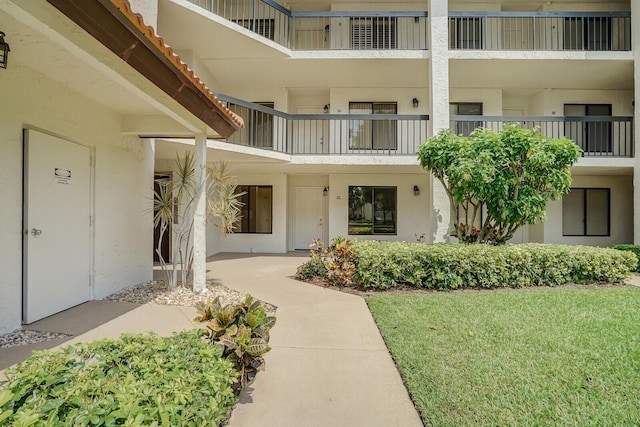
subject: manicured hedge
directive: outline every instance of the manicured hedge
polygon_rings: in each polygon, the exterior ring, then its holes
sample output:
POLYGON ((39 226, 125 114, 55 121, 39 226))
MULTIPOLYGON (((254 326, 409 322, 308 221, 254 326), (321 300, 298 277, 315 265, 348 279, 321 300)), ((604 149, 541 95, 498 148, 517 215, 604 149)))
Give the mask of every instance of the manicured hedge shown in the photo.
POLYGON ((428 245, 417 243, 369 241, 354 242, 355 282, 365 288, 388 289, 396 287, 414 287, 434 289, 487 288, 538 286, 544 285, 553 286, 570 283, 582 284, 599 283, 621 283, 636 267, 638 260, 634 253, 594 247, 541 244, 531 244, 496 246, 473 244, 438 244, 428 245))
POLYGON ((614 249, 633 252, 638 258, 639 260, 638 264, 636 266, 635 271, 640 271, 640 245, 623 244, 619 244, 614 246, 614 249))
POLYGON ((217 426, 225 422, 238 399, 232 387, 238 380, 238 373, 231 362, 222 358, 222 347, 203 341, 204 330, 194 329, 166 338, 138 334, 124 335, 116 340, 101 340, 86 344, 76 344, 57 351, 36 352, 26 360, 5 372, 9 381, 0 392, 0 425, 84 426, 93 425, 128 425, 217 426))

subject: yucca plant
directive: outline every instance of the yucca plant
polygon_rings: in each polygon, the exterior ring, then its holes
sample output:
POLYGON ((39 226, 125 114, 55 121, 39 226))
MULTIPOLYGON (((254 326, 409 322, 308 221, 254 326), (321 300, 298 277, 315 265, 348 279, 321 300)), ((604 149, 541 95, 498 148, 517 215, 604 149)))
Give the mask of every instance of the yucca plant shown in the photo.
MULTIPOLYGON (((160 235, 156 252, 169 289, 174 289, 178 283, 178 270, 180 266, 180 282, 185 286, 190 282, 193 263, 193 241, 194 213, 196 196, 201 192, 195 176, 195 156, 188 151, 183 157, 176 155, 174 171, 171 180, 157 180, 158 190, 154 192, 153 206, 154 216, 154 226, 160 227, 160 235), (161 253, 162 238, 170 228, 173 251, 171 261, 165 260, 161 253)), ((241 219, 240 210, 242 203, 240 199, 241 193, 236 195, 235 177, 230 173, 226 164, 220 163, 207 170, 206 178, 207 214, 213 224, 221 229, 223 235, 233 232, 236 223, 241 219)))
POLYGON ((200 302, 197 306, 198 314, 195 320, 201 322, 209 321, 207 328, 210 340, 224 346, 223 357, 232 362, 240 374, 240 386, 245 387, 247 380, 259 370, 264 368, 264 360, 262 356, 270 350, 268 343, 270 338, 270 330, 275 324, 276 318, 272 316, 267 316, 264 307, 248 293, 243 303, 222 306, 218 297, 213 301, 200 302))

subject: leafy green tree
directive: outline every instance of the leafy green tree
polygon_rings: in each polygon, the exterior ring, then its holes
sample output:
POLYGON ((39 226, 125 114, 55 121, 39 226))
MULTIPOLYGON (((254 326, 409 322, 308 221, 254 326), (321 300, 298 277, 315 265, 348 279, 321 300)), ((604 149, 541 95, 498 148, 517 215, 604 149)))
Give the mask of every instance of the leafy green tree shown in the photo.
POLYGON ((451 130, 444 130, 424 141, 419 147, 418 156, 422 167, 431 172, 443 185, 449 198, 453 218, 453 227, 460 242, 471 243, 503 244, 511 238, 519 227, 526 224, 534 224, 545 219, 547 201, 558 199, 569 191, 571 184, 570 168, 578 159, 581 151, 579 147, 567 138, 558 139, 546 137, 539 129, 525 129, 516 124, 506 124, 498 134, 489 129, 478 128, 468 137, 456 135, 451 130))

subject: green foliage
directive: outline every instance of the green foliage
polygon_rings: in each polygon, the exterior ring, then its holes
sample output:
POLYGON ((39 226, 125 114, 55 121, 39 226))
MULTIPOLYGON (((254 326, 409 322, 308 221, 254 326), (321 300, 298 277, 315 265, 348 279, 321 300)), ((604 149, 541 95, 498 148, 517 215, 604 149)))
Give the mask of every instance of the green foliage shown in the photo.
POLYGON ((207 187, 207 215, 211 222, 215 227, 219 228, 222 236, 233 233, 242 217, 241 212, 242 203, 240 197, 246 193, 237 193, 236 177, 232 175, 227 164, 222 161, 213 167, 207 169, 208 180, 207 187))
POLYGON ((300 280, 305 280, 317 277, 326 277, 328 270, 323 257, 324 251, 323 242, 318 239, 315 239, 311 246, 310 259, 298 267, 296 273, 296 278, 300 280))
POLYGON ((596 289, 558 289, 529 292, 434 293, 420 295, 378 294, 365 298, 425 425, 433 426, 640 426, 640 350, 638 335, 640 312, 640 288, 604 287, 596 289))
POLYGON ((422 167, 431 172, 442 183, 449 197, 452 214, 459 210, 460 218, 454 220, 455 234, 461 242, 474 243, 505 244, 520 226, 540 222, 545 218, 547 202, 558 198, 569 191, 571 183, 570 167, 578 160, 580 148, 567 138, 559 139, 548 138, 537 129, 524 129, 515 124, 506 124, 498 134, 489 129, 478 128, 468 137, 456 135, 449 130, 444 130, 423 142, 419 147, 418 156, 422 167), (485 213, 484 221, 479 223, 484 209, 485 213))
POLYGON ((640 245, 622 244, 618 244, 613 246, 613 248, 617 250, 628 251, 634 253, 639 260, 637 265, 635 269, 635 271, 640 272, 640 245))
POLYGON ((240 386, 244 387, 247 381, 258 370, 264 368, 264 360, 262 356, 270 350, 268 344, 270 337, 270 330, 275 324, 276 318, 272 316, 267 316, 264 308, 258 300, 254 300, 251 295, 247 294, 243 303, 239 304, 230 304, 223 306, 218 297, 213 301, 200 302, 197 306, 198 314, 195 320, 201 322, 207 321, 208 337, 212 342, 220 344, 223 349, 223 357, 234 365, 240 374, 240 386))
POLYGON ((325 248, 323 242, 318 239, 314 240, 311 246, 310 260, 298 267, 296 274, 296 279, 305 280, 314 277, 325 278, 328 284, 336 286, 354 286, 353 279, 355 272, 353 245, 351 240, 341 236, 333 238, 331 245, 325 248))
POLYGON ((196 198, 201 189, 206 193, 207 213, 210 223, 219 228, 223 236, 234 231, 236 225, 241 218, 240 209, 243 204, 239 198, 245 193, 236 193, 236 178, 231 174, 227 165, 223 162, 207 169, 202 187, 198 185, 195 169, 195 158, 193 153, 188 152, 182 157, 177 154, 171 179, 156 179, 158 189, 154 191, 153 204, 154 226, 159 228, 158 245, 155 249, 169 289, 174 289, 178 283, 177 274, 180 269, 181 281, 184 287, 191 279, 194 252, 193 243, 194 211, 196 207, 196 198), (170 231, 173 250, 172 260, 164 260, 161 248, 164 234, 170 231))
POLYGON ((178 333, 166 339, 152 335, 126 334, 115 340, 109 339, 69 346, 61 350, 36 352, 23 362, 5 372, 9 382, 0 394, 0 425, 36 426, 141 425, 220 425, 226 421, 237 399, 232 387, 237 381, 238 374, 231 363, 223 359, 220 346, 212 346, 203 340, 204 331, 197 329, 178 333))
POLYGON ((620 283, 636 268, 637 259, 632 253, 597 247, 538 244, 509 245, 503 246, 444 244, 427 245, 416 243, 368 241, 359 241, 354 244, 355 282, 366 288, 386 289, 398 287, 417 287, 431 289, 487 288, 538 286, 546 285, 553 286, 571 283, 581 284, 600 283, 620 283))

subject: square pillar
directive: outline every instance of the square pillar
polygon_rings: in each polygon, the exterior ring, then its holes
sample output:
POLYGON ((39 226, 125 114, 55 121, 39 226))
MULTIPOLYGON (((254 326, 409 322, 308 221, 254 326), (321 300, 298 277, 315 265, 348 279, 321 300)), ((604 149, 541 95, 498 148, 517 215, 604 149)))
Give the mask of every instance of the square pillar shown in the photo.
POLYGON ((206 217, 207 163, 207 140, 205 134, 196 134, 195 138, 194 173, 196 188, 195 200, 193 214, 194 223, 193 230, 193 288, 194 292, 203 292, 206 288, 206 217))
POLYGON ((632 38, 631 43, 633 53, 634 67, 634 119, 633 128, 634 148, 633 146, 634 158, 633 185, 633 239, 635 245, 640 244, 640 159, 638 145, 640 141, 640 125, 639 121, 640 115, 640 100, 639 96, 640 70, 640 2, 636 1, 630 1, 631 11, 631 34, 632 38))
MULTIPOLYGON (((430 118, 429 123, 430 135, 434 135, 443 129, 448 129, 450 125, 449 120, 449 43, 448 0, 429 0, 429 9, 430 31, 429 37, 431 45, 430 74, 430 118)), ((430 206, 431 242, 445 242, 450 240, 450 227, 451 211, 448 197, 441 183, 430 175, 430 206)))

